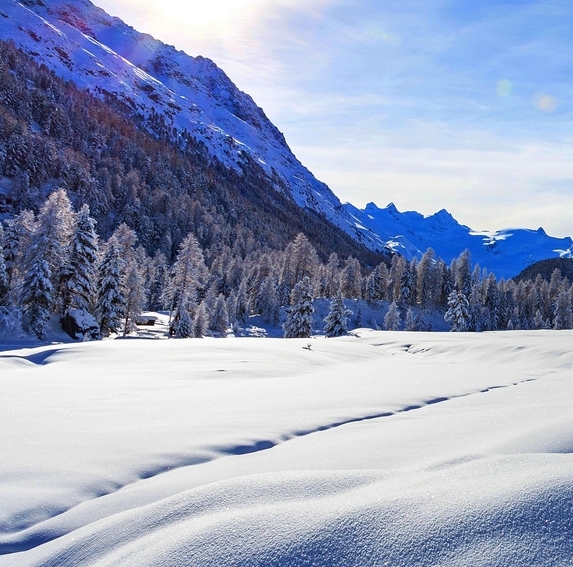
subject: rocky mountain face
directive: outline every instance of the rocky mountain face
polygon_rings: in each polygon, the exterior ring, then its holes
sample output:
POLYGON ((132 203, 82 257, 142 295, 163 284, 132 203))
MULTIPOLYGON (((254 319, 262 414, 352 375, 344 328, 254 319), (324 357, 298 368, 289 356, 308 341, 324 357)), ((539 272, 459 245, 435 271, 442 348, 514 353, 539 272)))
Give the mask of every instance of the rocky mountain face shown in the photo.
POLYGON ((445 209, 427 218, 415 212, 400 213, 393 204, 381 209, 371 202, 362 211, 350 204, 342 205, 334 193, 298 161, 289 148, 283 135, 268 119, 250 96, 240 91, 217 65, 204 57, 192 57, 145 34, 140 33, 117 18, 113 18, 87 0, 4 0, 0 5, 0 38, 13 40, 15 45, 58 74, 102 98, 121 104, 127 113, 152 131, 160 124, 175 139, 192 135, 207 156, 240 174, 246 161, 257 164, 268 185, 298 206, 327 220, 370 249, 384 251, 391 249, 410 259, 418 257, 430 246, 447 263, 468 247, 474 261, 500 277, 511 277, 536 260, 553 257, 569 257, 573 255, 573 243, 570 238, 561 239, 549 237, 543 230, 509 229, 492 232, 477 232, 459 224, 445 209))
POLYGON ((130 113, 152 124, 155 117, 161 116, 171 128, 180 133, 187 132, 204 145, 207 152, 226 166, 239 170, 243 161, 248 158, 259 164, 274 187, 303 207, 315 211, 373 250, 385 248, 375 235, 356 227, 333 192, 298 161, 289 148, 283 135, 269 120, 249 95, 241 92, 215 63, 203 57, 192 57, 145 34, 140 33, 117 18, 110 16, 87 0, 5 0, 0 6, 0 37, 13 40, 17 46, 61 76, 102 97, 113 97, 122 102, 130 113))

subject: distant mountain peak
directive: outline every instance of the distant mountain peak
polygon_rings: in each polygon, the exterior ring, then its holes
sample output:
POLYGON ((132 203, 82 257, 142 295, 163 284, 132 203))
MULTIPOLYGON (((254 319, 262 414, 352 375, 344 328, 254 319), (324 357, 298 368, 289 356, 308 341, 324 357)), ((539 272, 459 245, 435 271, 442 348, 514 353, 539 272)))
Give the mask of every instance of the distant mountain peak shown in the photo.
POLYGON ((379 208, 373 203, 369 203, 362 211, 351 205, 346 206, 355 219, 379 237, 388 246, 408 259, 419 258, 430 247, 434 249, 436 255, 448 263, 466 248, 470 251, 473 261, 499 277, 509 278, 516 275, 532 262, 542 259, 560 257, 573 257, 573 241, 570 237, 558 238, 548 236, 542 227, 536 230, 518 228, 477 232, 461 224, 445 209, 426 217, 414 211, 399 212, 393 202, 384 208, 379 208))

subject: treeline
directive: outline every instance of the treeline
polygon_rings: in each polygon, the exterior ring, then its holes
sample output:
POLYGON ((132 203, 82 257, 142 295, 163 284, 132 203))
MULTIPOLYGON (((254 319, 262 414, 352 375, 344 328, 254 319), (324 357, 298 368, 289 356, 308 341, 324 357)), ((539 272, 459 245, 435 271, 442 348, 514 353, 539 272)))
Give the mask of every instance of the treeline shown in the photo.
POLYGON ((177 132, 158 114, 148 117, 132 116, 129 109, 108 93, 105 102, 59 78, 44 66, 39 65, 8 42, 0 41, 0 179, 9 180, 0 186, 0 213, 17 214, 28 209, 37 213, 48 195, 56 187, 65 189, 76 210, 87 204, 100 234, 106 241, 122 222, 132 228, 148 254, 162 253, 169 262, 173 261, 184 238, 190 233, 194 234, 209 260, 229 249, 233 255, 244 255, 258 249, 281 249, 300 232, 305 233, 324 261, 333 250, 343 257, 353 255, 365 265, 374 266, 385 256, 367 249, 319 215, 296 205, 278 179, 272 179, 244 152, 240 170, 227 168, 207 153, 206 147, 187 132, 177 132))
POLYGON ((346 312, 341 298, 360 299, 387 307, 384 325, 386 329, 431 330, 432 315, 441 312, 453 331, 483 331, 501 329, 573 328, 572 293, 571 283, 556 268, 548 282, 539 275, 534 281, 497 281, 494 275, 472 266, 468 250, 447 266, 430 248, 419 260, 408 261, 396 254, 389 265, 383 262, 366 271, 355 257, 341 258, 333 252, 324 263, 306 236, 300 233, 283 250, 259 249, 237 255, 228 247, 216 256, 207 257, 195 234, 191 233, 183 239, 173 263, 159 250, 151 257, 139 242, 135 231, 123 222, 107 240, 99 238, 87 204, 75 213, 65 189, 58 189, 48 197, 37 215, 28 209, 0 225, 0 329, 4 335, 23 327, 41 339, 46 338, 48 320, 53 313, 61 318, 73 311, 98 322, 95 336, 132 332, 143 310, 167 310, 171 315, 170 334, 175 337, 200 337, 212 332, 223 336, 232 328, 243 324, 250 315, 258 314, 273 326, 284 325, 285 336, 310 336, 312 329, 312 300, 319 297, 331 299, 333 307, 328 324, 332 334, 344 333, 346 312))

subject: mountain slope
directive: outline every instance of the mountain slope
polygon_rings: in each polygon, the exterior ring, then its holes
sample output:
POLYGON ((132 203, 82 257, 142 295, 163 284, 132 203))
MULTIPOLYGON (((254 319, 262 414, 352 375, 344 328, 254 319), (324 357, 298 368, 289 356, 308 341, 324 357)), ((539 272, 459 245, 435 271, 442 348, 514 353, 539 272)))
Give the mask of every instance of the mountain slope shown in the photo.
POLYGON ((473 262, 485 267, 499 277, 509 278, 516 275, 527 266, 539 260, 554 257, 573 257, 573 241, 570 237, 558 238, 548 236, 542 228, 531 230, 520 228, 478 232, 460 224, 444 209, 430 216, 426 217, 415 211, 399 212, 393 203, 384 208, 380 208, 370 202, 363 211, 349 204, 345 206, 351 217, 366 228, 374 232, 391 248, 409 259, 420 257, 427 248, 432 247, 438 256, 448 263, 466 248, 471 252, 473 262))
POLYGON ((293 155, 283 136, 248 95, 240 91, 211 60, 201 57, 192 57, 147 35, 138 32, 117 18, 113 18, 87 0, 6 0, 0 8, 0 37, 12 39, 16 45, 61 76, 103 97, 112 96, 123 102, 132 114, 152 123, 155 116, 162 116, 169 126, 179 132, 187 132, 204 145, 209 154, 227 166, 239 170, 246 155, 260 165, 275 187, 302 207, 314 210, 372 249, 383 249, 379 239, 368 231, 362 231, 349 219, 339 200, 325 184, 317 180, 293 155))

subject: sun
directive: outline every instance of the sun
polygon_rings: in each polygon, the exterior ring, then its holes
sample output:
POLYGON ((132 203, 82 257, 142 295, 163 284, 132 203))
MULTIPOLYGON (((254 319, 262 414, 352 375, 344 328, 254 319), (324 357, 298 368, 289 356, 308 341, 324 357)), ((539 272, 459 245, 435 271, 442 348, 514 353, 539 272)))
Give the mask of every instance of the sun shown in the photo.
POLYGON ((149 0, 146 3, 151 18, 149 23, 160 25, 164 34, 176 29, 179 34, 186 29, 190 37, 198 38, 223 39, 242 31, 253 23, 261 13, 267 0, 149 0))

